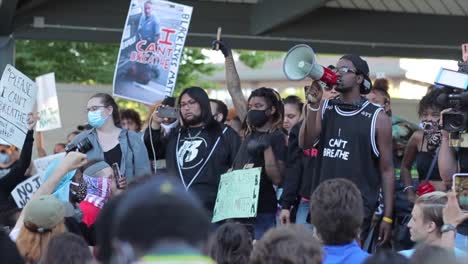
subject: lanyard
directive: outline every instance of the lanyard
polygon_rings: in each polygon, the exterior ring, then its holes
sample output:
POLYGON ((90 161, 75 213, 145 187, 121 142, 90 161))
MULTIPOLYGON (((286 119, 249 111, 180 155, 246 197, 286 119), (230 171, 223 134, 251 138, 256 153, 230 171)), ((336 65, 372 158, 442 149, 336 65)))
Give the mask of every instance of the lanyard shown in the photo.
MULTIPOLYGON (((222 136, 218 136, 218 137, 209 154, 207 158, 203 164, 189 183, 187 186, 186 182, 185 182, 181 167, 181 162, 179 159, 178 150, 179 152, 180 133, 180 129, 179 131, 176 146, 176 157, 177 165, 180 177, 183 184, 186 190, 188 190, 195 180, 199 175, 204 168, 213 153, 219 142, 222 136)), ((226 132, 227 128, 226 126, 222 132, 223 135, 226 132)))

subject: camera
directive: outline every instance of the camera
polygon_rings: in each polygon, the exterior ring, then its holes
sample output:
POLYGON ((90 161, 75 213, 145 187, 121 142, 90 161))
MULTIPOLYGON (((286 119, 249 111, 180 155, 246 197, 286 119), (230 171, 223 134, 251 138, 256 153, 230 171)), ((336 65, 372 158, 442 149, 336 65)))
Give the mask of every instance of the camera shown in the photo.
POLYGON ((76 144, 71 144, 73 143, 68 144, 65 148, 65 152, 68 153, 72 151, 76 151, 80 152, 84 154, 91 150, 93 148, 92 144, 88 138, 85 138, 76 144))
POLYGON ((450 133, 450 145, 453 147, 468 147, 468 88, 468 62, 459 62, 459 71, 454 71, 442 68, 436 78, 435 84, 451 89, 450 94, 441 94, 437 99, 438 103, 445 105, 452 110, 445 112, 442 116, 443 120, 442 129, 450 133))

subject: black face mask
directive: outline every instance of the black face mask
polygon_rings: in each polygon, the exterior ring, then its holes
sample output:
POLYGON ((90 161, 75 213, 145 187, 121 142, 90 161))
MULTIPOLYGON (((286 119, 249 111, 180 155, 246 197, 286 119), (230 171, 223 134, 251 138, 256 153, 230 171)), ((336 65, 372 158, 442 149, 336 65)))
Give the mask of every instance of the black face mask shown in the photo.
POLYGON ((249 110, 249 112, 247 114, 247 119, 250 125, 251 125, 258 128, 259 127, 261 127, 266 124, 267 121, 268 123, 268 116, 265 114, 268 109, 266 110, 249 110))

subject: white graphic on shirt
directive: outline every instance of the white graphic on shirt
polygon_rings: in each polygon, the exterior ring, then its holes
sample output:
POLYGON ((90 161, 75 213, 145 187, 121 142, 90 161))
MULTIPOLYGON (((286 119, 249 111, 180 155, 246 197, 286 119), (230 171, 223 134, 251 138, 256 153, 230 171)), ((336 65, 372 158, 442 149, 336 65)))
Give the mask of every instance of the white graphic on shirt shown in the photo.
POLYGON ((341 139, 339 139, 331 138, 328 143, 328 147, 325 147, 323 151, 323 156, 335 159, 349 160, 349 151, 346 151, 346 148, 348 141, 341 139))
POLYGON ((177 152, 177 159, 182 170, 183 169, 191 169, 196 167, 203 163, 205 157, 198 157, 203 155, 203 151, 200 149, 207 146, 206 142, 203 138, 197 137, 195 139, 189 140, 184 141, 182 145, 177 152))

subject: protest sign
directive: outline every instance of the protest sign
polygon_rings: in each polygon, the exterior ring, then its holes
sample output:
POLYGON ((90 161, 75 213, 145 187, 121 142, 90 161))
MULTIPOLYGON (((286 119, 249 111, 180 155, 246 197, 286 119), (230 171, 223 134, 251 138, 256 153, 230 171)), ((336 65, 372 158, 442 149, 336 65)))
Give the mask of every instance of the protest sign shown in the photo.
POLYGON ((132 0, 130 6, 123 32, 113 83, 113 95, 120 97, 148 104, 152 104, 156 101, 172 95, 176 82, 179 65, 188 31, 192 13, 192 7, 166 1, 154 0, 150 1, 144 0, 132 0))
POLYGON ((41 179, 40 174, 36 174, 36 175, 30 177, 26 180, 17 185, 13 191, 12 190, 11 194, 14 200, 18 207, 19 208, 23 208, 37 190, 41 185, 41 179))
POLYGON ((62 159, 65 157, 65 153, 59 153, 57 154, 51 155, 37 159, 36 158, 33 162, 36 169, 38 173, 40 173, 45 172, 49 165, 57 159, 62 159))
POLYGON ((38 121, 36 131, 45 131, 60 128, 61 124, 59 108, 55 82, 55 77, 54 73, 49 73, 44 75, 43 75, 36 78, 36 82, 38 90, 37 93, 37 103, 40 120, 38 121))
POLYGON ((255 217, 257 213, 258 200, 260 184, 261 168, 253 168, 251 169, 235 170, 221 175, 216 201, 214 209, 212 222, 214 223, 225 219, 236 218, 244 218, 255 217))
POLYGON ((8 63, 3 73, 0 82, 0 138, 13 145, 21 149, 22 149, 28 128, 27 125, 28 113, 32 112, 36 99, 37 88, 35 83, 8 63))

